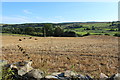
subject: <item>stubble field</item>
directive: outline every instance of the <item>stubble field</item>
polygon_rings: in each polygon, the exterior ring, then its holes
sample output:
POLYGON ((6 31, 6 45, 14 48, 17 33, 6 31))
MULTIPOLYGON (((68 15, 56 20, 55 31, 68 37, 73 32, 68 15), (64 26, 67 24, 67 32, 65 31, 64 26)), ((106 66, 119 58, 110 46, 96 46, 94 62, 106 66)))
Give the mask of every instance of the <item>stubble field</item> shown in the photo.
POLYGON ((111 75, 118 72, 118 66, 119 68, 118 61, 118 37, 109 36, 101 35, 94 35, 83 37, 33 37, 15 36, 7 36, 3 35, 5 36, 0 36, 2 39, 2 59, 4 60, 8 60, 8 63, 12 63, 20 61, 32 60, 33 62, 32 66, 35 68, 38 68, 46 72, 46 74, 49 74, 55 72, 61 72, 66 70, 70 70, 83 74, 88 74, 92 76, 98 77, 101 72, 106 74, 110 76, 111 75))

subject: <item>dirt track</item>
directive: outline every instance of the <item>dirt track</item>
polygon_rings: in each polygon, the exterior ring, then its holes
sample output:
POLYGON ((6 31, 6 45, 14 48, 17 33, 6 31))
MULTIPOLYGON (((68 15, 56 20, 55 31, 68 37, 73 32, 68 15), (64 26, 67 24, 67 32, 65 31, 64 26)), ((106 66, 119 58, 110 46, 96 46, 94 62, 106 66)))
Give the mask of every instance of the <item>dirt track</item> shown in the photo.
POLYGON ((11 63, 19 61, 28 60, 32 60, 33 62, 33 67, 42 69, 43 70, 47 73, 56 72, 67 70, 69 69, 74 71, 79 72, 83 74, 89 74, 92 76, 96 76, 98 77, 101 72, 106 73, 104 74, 110 75, 114 73, 117 73, 118 63, 118 39, 117 37, 97 35, 96 36, 94 35, 95 36, 77 37, 36 37, 32 37, 30 40, 30 37, 11 36, 2 36, 2 52, 3 57, 1 57, 5 60, 8 60, 8 63, 11 63), (22 41, 18 40, 21 39, 22 41))

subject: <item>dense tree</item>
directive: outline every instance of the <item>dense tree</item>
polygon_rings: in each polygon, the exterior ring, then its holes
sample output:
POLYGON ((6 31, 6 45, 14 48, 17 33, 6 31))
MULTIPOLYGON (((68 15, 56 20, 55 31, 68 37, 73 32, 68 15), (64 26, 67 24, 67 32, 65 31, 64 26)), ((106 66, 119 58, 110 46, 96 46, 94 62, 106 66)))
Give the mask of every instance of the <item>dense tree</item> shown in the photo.
MULTIPOLYGON (((120 31, 120 22, 110 22, 106 24, 106 22, 105 23, 100 23, 101 25, 99 25, 96 27, 96 25, 94 25, 99 23, 95 23, 95 24, 91 23, 88 24, 89 26, 86 25, 87 23, 82 24, 82 23, 58 23, 58 24, 53 24, 53 23, 25 23, 25 24, 1 24, 0 27, 2 27, 1 30, 2 33, 27 34, 27 35, 34 35, 34 36, 58 36, 58 37, 62 37, 63 36, 63 37, 70 36, 71 37, 71 36, 74 36, 75 37, 76 36, 76 33, 78 33, 77 35, 81 37, 81 36, 85 36, 90 34, 86 34, 86 35, 79 35, 80 33, 77 32, 88 32, 88 31, 92 33, 100 32, 100 34, 103 34, 103 33, 111 33, 111 32, 117 32, 117 31, 120 31), (93 25, 91 26, 91 24, 93 25), (89 26, 91 26, 90 28, 89 26), (58 26, 60 26, 58 27, 58 26), (66 31, 64 32, 64 31, 66 31), (76 31, 74 32, 74 31, 76 31), (103 32, 101 33, 101 32, 103 32), (89 25, 90 24, 90 25, 89 25), (90 30, 90 31, 89 30, 90 30)), ((113 34, 113 33, 112 34, 113 34)))
POLYGON ((92 26, 92 30, 95 30, 95 28, 96 27, 92 26))
POLYGON ((84 29, 85 30, 90 30, 90 28, 86 27, 88 28, 84 29))
POLYGON ((82 36, 87 36, 91 34, 88 32, 82 36))
POLYGON ((56 27, 54 31, 54 36, 59 37, 63 35, 64 31, 61 27, 56 27))
POLYGON ((15 34, 21 34, 22 32, 20 28, 12 28, 12 31, 11 32, 15 34))
POLYGON ((24 31, 25 31, 25 34, 29 34, 29 35, 33 33, 34 32, 34 28, 32 27, 26 27, 24 31))
POLYGON ((77 34, 73 31, 67 31, 65 32, 64 32, 63 36, 66 37, 77 37, 77 34))
POLYGON ((51 24, 44 24, 42 31, 43 29, 42 33, 43 31, 43 36, 53 36, 53 25, 51 24))
POLYGON ((118 26, 118 31, 120 31, 120 24, 116 25, 118 26))
POLYGON ((42 32, 42 28, 35 28, 34 31, 37 32, 42 32))

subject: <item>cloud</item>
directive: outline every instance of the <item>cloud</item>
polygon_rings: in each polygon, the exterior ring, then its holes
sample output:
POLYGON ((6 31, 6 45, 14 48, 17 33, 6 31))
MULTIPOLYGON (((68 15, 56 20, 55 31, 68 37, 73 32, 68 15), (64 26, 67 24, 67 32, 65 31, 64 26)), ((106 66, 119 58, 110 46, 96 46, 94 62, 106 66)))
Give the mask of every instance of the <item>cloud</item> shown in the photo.
POLYGON ((20 23, 24 23, 31 22, 29 18, 22 16, 11 16, 13 17, 6 16, 2 16, 2 23, 13 24, 20 23))
POLYGON ((83 22, 92 21, 96 21, 100 22, 103 21, 101 22, 106 21, 118 21, 116 19, 112 20, 108 19, 110 20, 106 19, 102 19, 104 20, 98 19, 100 20, 92 19, 94 20, 88 19, 87 21, 83 18, 84 19, 80 18, 82 19, 73 18, 69 18, 61 16, 54 16, 50 17, 52 16, 48 17, 36 16, 29 16, 31 17, 26 16, 22 16, 16 15, 17 16, 13 15, 15 16, 2 16, 2 23, 11 24, 15 24, 28 23, 54 23, 67 22, 83 22))
POLYGON ((27 14, 31 14, 33 13, 27 10, 23 10, 24 13, 27 14))
POLYGON ((15 24, 28 23, 48 23, 46 22, 51 23, 58 23, 64 21, 62 20, 66 20, 61 16, 57 16, 49 17, 35 16, 30 17, 26 16, 21 16, 18 15, 14 16, 2 16, 2 23, 11 24, 15 24))

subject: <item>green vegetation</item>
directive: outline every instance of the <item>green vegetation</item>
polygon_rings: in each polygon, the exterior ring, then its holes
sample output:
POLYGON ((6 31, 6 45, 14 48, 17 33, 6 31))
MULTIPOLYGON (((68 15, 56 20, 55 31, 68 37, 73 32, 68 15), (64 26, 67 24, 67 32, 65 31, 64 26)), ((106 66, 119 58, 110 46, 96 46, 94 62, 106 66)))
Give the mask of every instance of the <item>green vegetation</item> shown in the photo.
POLYGON ((120 33, 115 33, 114 36, 120 37, 120 33))
POLYGON ((120 25, 119 21, 114 21, 112 22, 81 22, 61 23, 56 24, 50 23, 31 23, 27 24, 29 23, 23 24, 2 24, 2 31, 1 31, 2 33, 15 34, 28 35, 35 36, 39 36, 43 37, 42 36, 46 37, 50 36, 61 37, 75 37, 79 36, 77 37, 87 36, 89 32, 89 35, 108 35, 117 36, 119 37, 118 31, 119 33, 120 29, 119 27, 120 25))
POLYGON ((14 78, 15 74, 14 70, 13 70, 9 68, 4 68, 2 72, 2 80, 18 80, 14 78))

